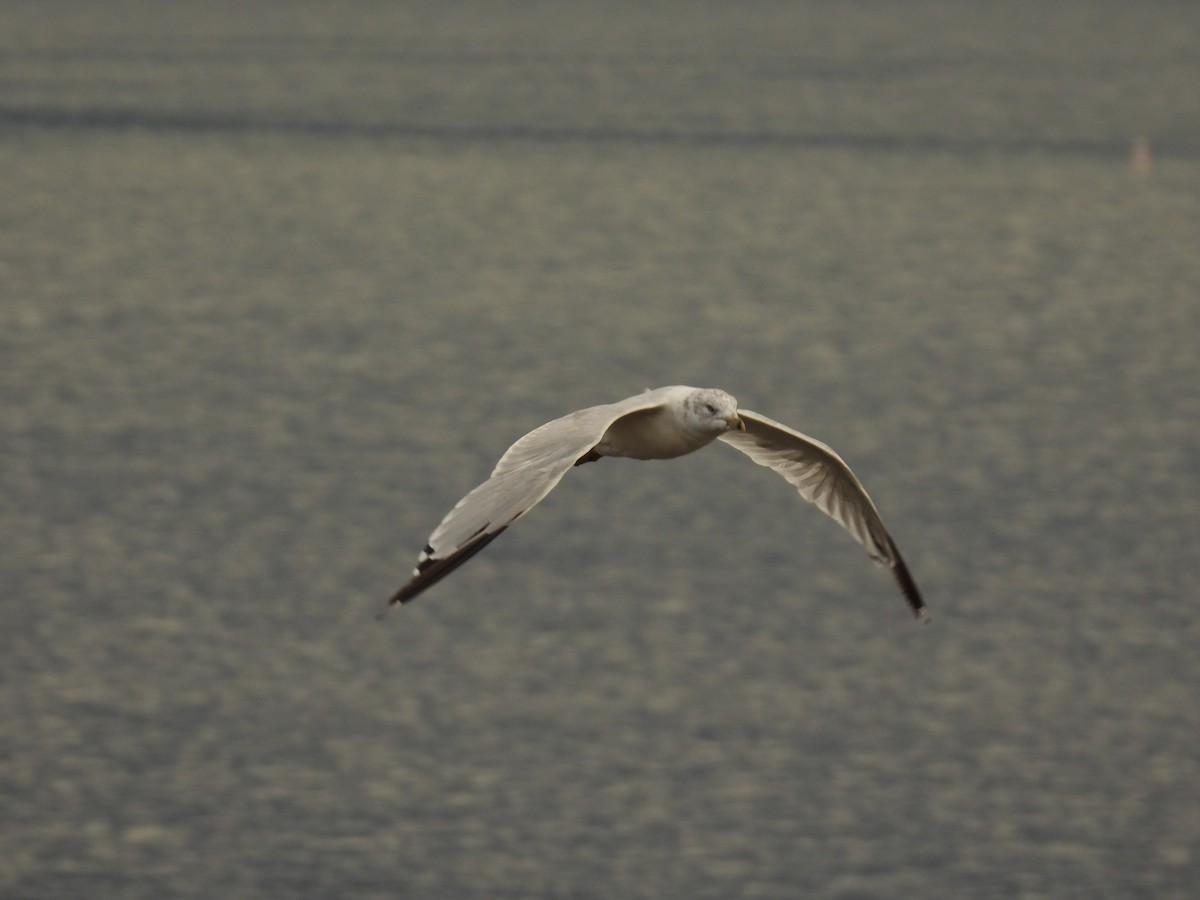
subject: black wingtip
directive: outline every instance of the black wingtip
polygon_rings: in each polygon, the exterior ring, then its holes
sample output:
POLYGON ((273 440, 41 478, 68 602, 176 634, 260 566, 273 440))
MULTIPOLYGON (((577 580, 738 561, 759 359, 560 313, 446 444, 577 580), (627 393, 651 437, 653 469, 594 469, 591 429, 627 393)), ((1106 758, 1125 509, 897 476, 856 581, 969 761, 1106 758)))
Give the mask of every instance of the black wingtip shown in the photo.
MULTIPOLYGON (((388 610, 397 604, 405 604, 436 583, 476 554, 502 533, 506 528, 500 528, 485 534, 482 529, 466 544, 455 552, 444 558, 436 558, 430 555, 432 548, 427 547, 412 579, 393 593, 388 601, 388 610)), ((377 618, 383 617, 382 612, 377 618)))
POLYGON ((916 619, 923 624, 927 624, 932 621, 932 617, 914 580, 903 559, 893 545, 894 560, 890 568, 906 600, 916 619))

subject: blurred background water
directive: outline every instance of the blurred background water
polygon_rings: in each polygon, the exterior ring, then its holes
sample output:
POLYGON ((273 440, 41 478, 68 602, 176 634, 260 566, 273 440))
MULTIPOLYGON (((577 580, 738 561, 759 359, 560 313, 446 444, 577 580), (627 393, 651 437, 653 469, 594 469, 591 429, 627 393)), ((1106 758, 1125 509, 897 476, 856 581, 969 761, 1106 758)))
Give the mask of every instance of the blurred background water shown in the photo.
POLYGON ((0 9, 0 800, 0 895, 7 897, 649 897, 1192 897, 1200 878, 1200 630, 1196 608, 1200 393, 1200 6, 1164 2, 662 3, 5 3, 0 9), (916 628, 888 576, 777 479, 722 446, 669 464, 609 461, 572 472, 545 504, 445 583, 379 624, 373 618, 438 520, 517 436, 557 414, 671 382, 713 386, 838 448, 872 492, 926 594, 936 622, 916 628), (1139 135, 1153 156, 1130 160, 1139 135))

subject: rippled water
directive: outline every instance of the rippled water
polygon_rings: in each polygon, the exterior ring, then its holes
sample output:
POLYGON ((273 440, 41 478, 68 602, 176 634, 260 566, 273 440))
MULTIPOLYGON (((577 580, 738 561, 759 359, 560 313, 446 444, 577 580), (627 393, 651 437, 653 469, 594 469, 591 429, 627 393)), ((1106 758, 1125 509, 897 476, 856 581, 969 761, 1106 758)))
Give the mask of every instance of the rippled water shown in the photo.
POLYGON ((349 4, 256 6, 6 4, 0 15, 0 492, 0 892, 6 897, 1190 897, 1200 877, 1197 565, 1200 288, 1200 15, 1183 5, 1041 4, 349 4), (916 628, 888 577, 781 482, 721 446, 668 464, 607 461, 572 472, 546 503, 443 584, 379 624, 373 618, 442 514, 521 433, 562 412, 671 382, 712 385, 835 446, 870 489, 925 592, 936 622, 916 628), (1132 170, 1130 141, 1144 133, 1155 153, 1151 172, 1132 170))

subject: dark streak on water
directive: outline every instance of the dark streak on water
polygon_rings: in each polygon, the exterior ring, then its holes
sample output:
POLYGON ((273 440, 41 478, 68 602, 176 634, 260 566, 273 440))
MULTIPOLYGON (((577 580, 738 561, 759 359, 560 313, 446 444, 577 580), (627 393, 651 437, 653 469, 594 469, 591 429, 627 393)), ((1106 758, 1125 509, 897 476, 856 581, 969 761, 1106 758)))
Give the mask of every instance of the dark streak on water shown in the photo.
MULTIPOLYGON (((286 134, 333 139, 350 138, 415 140, 486 145, 517 143, 553 145, 570 144, 705 147, 845 150, 875 153, 915 153, 975 156, 994 154, 1029 154, 1111 160, 1129 157, 1129 140, 1106 140, 984 137, 974 138, 912 134, 896 135, 766 132, 712 132, 643 128, 638 129, 534 126, 514 124, 479 127, 388 122, 344 122, 270 118, 262 115, 208 115, 132 109, 61 109, 0 106, 0 128, 31 127, 35 128, 106 131, 141 130, 159 132, 226 134, 286 134)), ((1177 142, 1156 144, 1155 153, 1159 158, 1200 158, 1198 147, 1177 142)))

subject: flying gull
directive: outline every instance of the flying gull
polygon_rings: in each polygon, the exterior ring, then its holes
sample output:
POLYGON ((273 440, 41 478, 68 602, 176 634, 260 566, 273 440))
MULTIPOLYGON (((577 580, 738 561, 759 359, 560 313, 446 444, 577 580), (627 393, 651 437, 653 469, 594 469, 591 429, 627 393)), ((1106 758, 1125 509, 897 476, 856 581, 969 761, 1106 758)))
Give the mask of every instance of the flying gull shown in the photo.
POLYGON ((868 494, 846 463, 828 446, 757 413, 739 409, 735 398, 721 390, 669 385, 616 402, 582 409, 547 423, 524 435, 503 454, 488 480, 471 491, 442 520, 419 555, 411 580, 392 595, 389 604, 407 603, 471 558, 545 497, 572 467, 604 458, 669 459, 691 453, 719 439, 757 463, 778 473, 806 499, 845 528, 875 561, 891 570, 910 608, 919 619, 928 618, 925 603, 905 563, 868 494))

